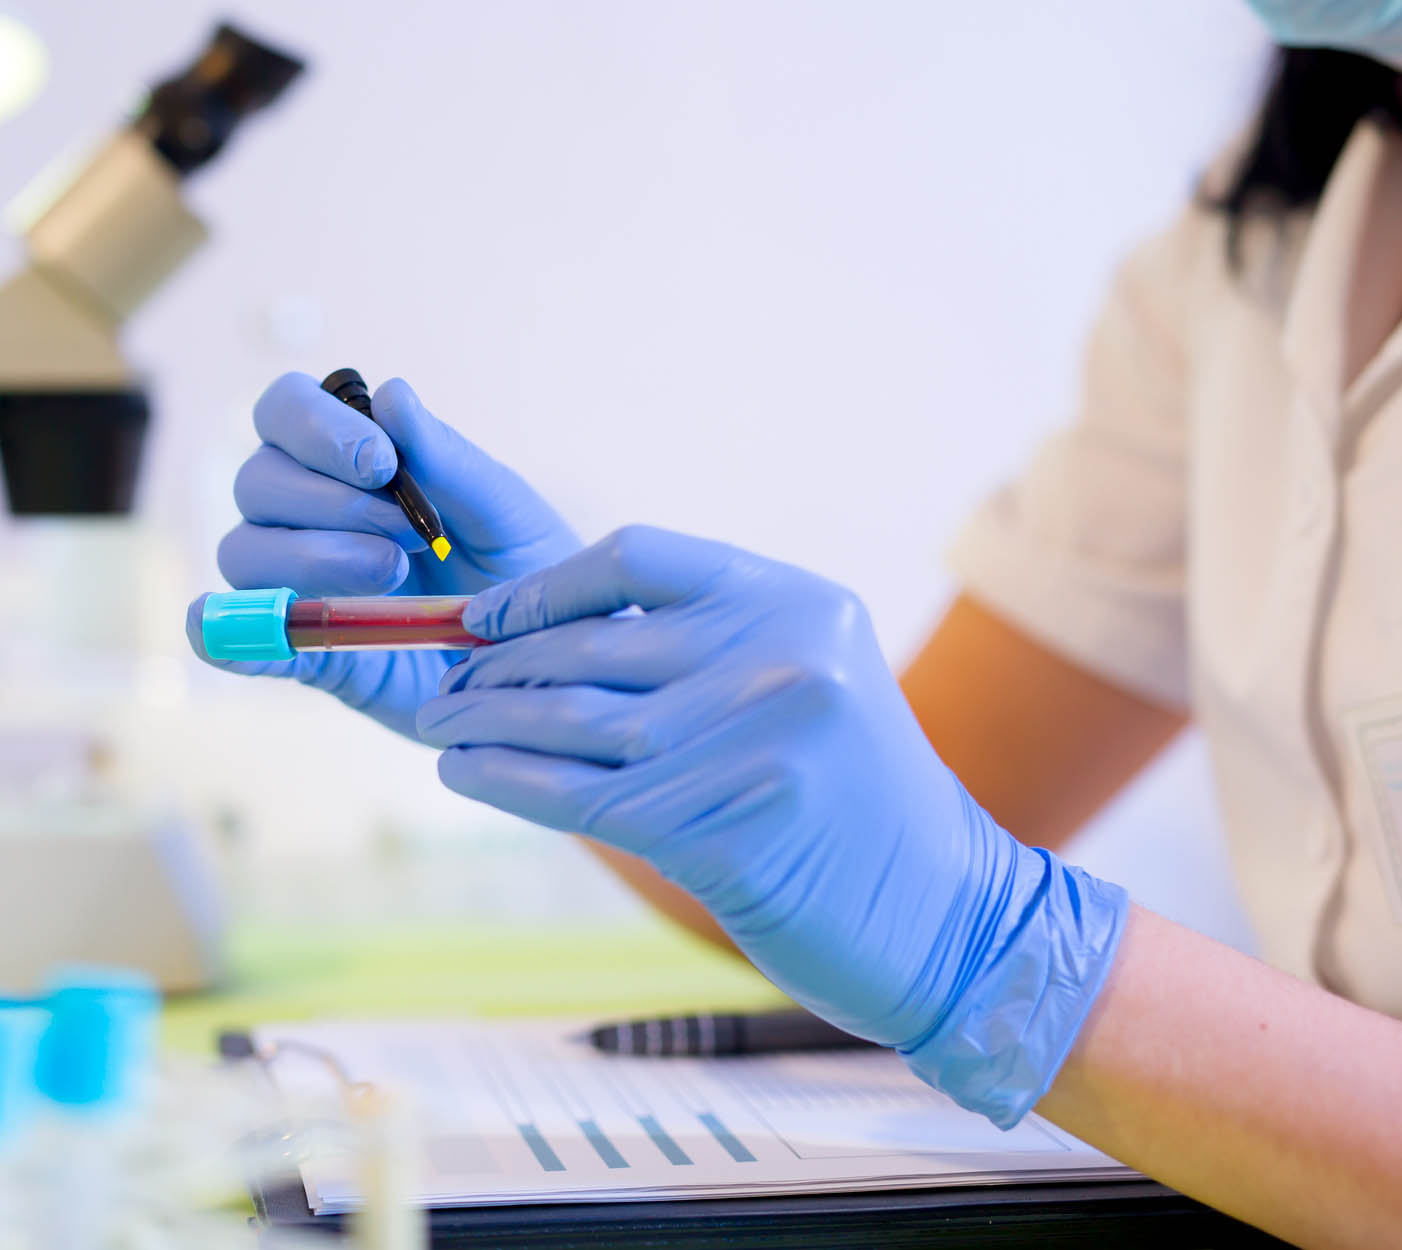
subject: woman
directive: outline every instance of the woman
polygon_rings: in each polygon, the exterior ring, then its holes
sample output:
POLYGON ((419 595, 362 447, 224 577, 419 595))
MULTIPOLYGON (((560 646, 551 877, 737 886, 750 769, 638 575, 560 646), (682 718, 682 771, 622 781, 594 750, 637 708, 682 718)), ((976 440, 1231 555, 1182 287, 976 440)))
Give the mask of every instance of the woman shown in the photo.
MULTIPOLYGON (((428 415, 402 381, 379 389, 375 412, 472 562, 471 575, 436 564, 393 507, 366 493, 391 475, 396 453, 375 427, 295 374, 274 383, 254 412, 264 444, 241 471, 234 491, 246 521, 223 541, 220 565, 233 586, 286 584, 309 593, 479 591, 467 628, 499 642, 455 664, 423 654, 303 656, 288 665, 235 668, 292 675, 442 749, 439 774, 451 788, 560 829, 583 831, 621 874, 675 917, 738 947, 793 997, 852 1031, 897 1048, 919 1075, 1004 1126, 1031 1108, 1145 1173, 1299 1244, 1384 1246, 1402 1238, 1402 939, 1402 599, 1393 483, 1402 469, 1402 149, 1398 72, 1364 56, 1295 50, 1286 54, 1252 140, 1174 225, 1123 267, 1090 347, 1081 415, 973 519, 954 550, 965 589, 898 689, 852 596, 805 572, 700 539, 630 528, 584 551, 556 515, 516 477, 428 415), (1270 968, 1131 906, 1120 889, 1062 864, 1052 852, 1191 720, 1209 740, 1243 894, 1270 968)), ((1327 44, 1402 64, 1402 15, 1386 4, 1257 3, 1281 41, 1327 44)))

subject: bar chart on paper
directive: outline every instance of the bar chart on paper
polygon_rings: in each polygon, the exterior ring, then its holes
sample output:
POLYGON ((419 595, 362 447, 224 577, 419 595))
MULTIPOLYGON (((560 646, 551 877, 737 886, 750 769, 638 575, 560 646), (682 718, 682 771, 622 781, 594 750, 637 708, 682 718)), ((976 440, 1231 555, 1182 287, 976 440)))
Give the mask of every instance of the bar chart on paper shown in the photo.
MULTIPOLYGON (((1005 1134, 914 1079, 896 1055, 878 1050, 700 1059, 602 1055, 572 1037, 574 1023, 492 1024, 436 1021, 314 1023, 260 1028, 254 1036, 261 1047, 292 1042, 299 1052, 332 1054, 349 1079, 399 1088, 417 1104, 422 1115, 424 1171, 417 1197, 429 1206, 562 1201, 669 1199, 980 1183, 1025 1179, 1122 1177, 1128 1170, 1033 1115, 1005 1134)), ((347 1159, 329 1154, 310 1158, 301 1167, 310 1208, 319 1214, 354 1209, 358 1198, 347 1159)), ((295 1106, 300 1069, 275 1063, 271 1073, 295 1106)))

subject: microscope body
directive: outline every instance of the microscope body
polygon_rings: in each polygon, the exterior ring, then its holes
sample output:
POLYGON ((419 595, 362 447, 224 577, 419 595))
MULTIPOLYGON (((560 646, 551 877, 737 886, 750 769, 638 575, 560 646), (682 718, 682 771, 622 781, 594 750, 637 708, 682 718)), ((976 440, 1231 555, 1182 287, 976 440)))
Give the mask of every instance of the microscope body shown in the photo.
POLYGON ((0 289, 0 453, 11 511, 17 515, 123 513, 130 511, 149 411, 146 395, 120 353, 117 334, 124 320, 178 268, 206 237, 206 229, 182 202, 178 175, 143 135, 127 128, 116 134, 26 234, 29 265, 0 289))
POLYGON ((192 65, 153 89, 141 113, 116 133, 26 232, 27 266, 0 289, 0 454, 10 511, 17 515, 124 514, 131 510, 149 408, 146 395, 118 348, 118 331, 129 315, 169 277, 206 238, 206 229, 182 202, 181 180, 216 156, 243 120, 277 99, 302 69, 301 61, 224 24, 192 65))
POLYGON ((200 809, 167 774, 160 751, 181 739, 183 687, 164 627, 170 554, 165 536, 132 515, 149 407, 142 381, 125 360, 118 339, 126 321, 206 239, 206 229, 182 201, 182 179, 216 155, 243 119, 275 100, 302 68, 301 61, 222 25, 194 63, 152 89, 141 112, 118 129, 28 227, 22 268, 0 286, 0 461, 12 523, 0 539, 0 831, 0 993, 41 983, 53 965, 69 961, 115 963, 141 968, 165 990, 189 990, 218 980, 222 964, 221 882, 200 809), (71 611, 73 587, 82 586, 100 611, 71 611))

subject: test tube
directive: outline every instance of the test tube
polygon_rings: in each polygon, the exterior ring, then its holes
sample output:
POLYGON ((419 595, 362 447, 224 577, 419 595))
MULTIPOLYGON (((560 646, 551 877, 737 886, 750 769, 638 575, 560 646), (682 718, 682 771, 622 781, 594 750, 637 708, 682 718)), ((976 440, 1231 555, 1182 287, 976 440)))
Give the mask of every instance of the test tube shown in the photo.
POLYGON ((431 649, 464 650, 487 643, 463 628, 463 612, 472 596, 300 597, 287 587, 210 594, 205 601, 202 618, 203 643, 210 659, 256 661, 292 659, 298 651, 431 649))
POLYGON ((288 605, 286 631, 289 644, 296 650, 462 649, 482 644, 483 640, 463 629, 463 612, 471 596, 364 597, 296 598, 288 605))

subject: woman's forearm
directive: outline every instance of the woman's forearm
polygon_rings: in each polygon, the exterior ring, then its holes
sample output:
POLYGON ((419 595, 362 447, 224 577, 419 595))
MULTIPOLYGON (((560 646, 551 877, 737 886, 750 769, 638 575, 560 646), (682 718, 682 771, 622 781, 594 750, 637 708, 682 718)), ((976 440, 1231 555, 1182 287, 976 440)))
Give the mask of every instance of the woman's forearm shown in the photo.
POLYGON ((909 704, 936 752, 994 819, 1028 845, 1057 850, 1186 727, 1185 711, 1161 707, 1100 677, 1042 645, 1016 625, 969 596, 961 594, 900 680, 909 704))
POLYGON ((1189 1195, 1305 1247, 1375 1247, 1397 1244, 1402 1223, 1402 1024, 1351 1004, 1141 909, 1134 909, 1109 980, 1058 1078, 1037 1108, 1039 1113, 1102 1150, 1189 1195))
POLYGON ((705 908, 690 895, 664 878, 644 860, 591 838, 580 838, 588 849, 604 863, 628 886, 669 919, 698 936, 725 950, 738 955, 735 945, 705 908))

